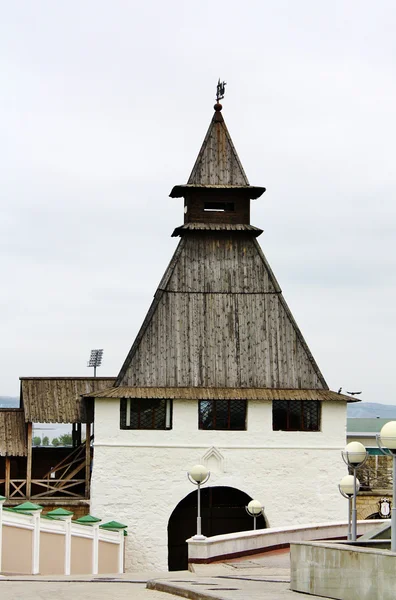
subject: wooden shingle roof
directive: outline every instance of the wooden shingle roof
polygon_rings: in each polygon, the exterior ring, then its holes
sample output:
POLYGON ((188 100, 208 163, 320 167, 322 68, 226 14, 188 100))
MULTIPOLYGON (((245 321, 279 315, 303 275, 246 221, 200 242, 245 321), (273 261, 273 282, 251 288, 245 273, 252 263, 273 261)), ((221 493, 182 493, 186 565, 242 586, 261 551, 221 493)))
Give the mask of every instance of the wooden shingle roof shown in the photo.
POLYGON ((30 377, 21 377, 21 405, 24 409, 26 422, 39 423, 64 423, 93 422, 93 416, 90 409, 86 410, 85 402, 81 399, 82 395, 112 386, 116 378, 102 377, 30 377))
POLYGON ((23 409, 7 409, 0 409, 0 456, 27 456, 27 443, 26 426, 23 409))
POLYGON ((116 385, 146 387, 205 387, 309 389, 329 389, 287 305, 277 281, 257 241, 250 233, 222 232, 222 238, 215 232, 191 232, 183 236, 156 293, 151 307, 119 374, 116 385))
POLYGON ((105 389, 99 392, 93 392, 87 395, 88 398, 109 398, 122 399, 126 398, 153 399, 169 399, 206 400, 258 400, 262 401, 285 400, 294 400, 298 401, 305 400, 327 401, 360 402, 355 397, 337 393, 333 391, 321 389, 274 389, 252 388, 208 388, 196 387, 190 388, 178 387, 174 388, 168 387, 135 387, 122 386, 105 389))

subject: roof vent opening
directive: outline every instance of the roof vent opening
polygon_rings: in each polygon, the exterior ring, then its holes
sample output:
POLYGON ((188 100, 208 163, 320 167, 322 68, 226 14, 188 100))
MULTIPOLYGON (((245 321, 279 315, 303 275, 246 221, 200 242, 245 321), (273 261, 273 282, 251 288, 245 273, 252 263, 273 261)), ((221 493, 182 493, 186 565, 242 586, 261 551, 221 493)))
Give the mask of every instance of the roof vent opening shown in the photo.
POLYGON ((235 210, 235 204, 232 202, 205 202, 204 205, 204 212, 234 212, 235 210))

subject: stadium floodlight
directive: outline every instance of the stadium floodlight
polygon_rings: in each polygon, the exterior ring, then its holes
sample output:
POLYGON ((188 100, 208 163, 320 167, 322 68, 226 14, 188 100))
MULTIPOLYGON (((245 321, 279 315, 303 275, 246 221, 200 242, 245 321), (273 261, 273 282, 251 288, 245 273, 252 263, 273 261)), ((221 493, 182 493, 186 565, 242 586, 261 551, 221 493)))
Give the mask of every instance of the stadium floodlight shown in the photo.
POLYGON ((96 368, 100 366, 101 366, 103 354, 103 349, 95 349, 91 350, 90 358, 87 364, 87 367, 93 367, 94 369, 94 377, 96 377, 96 368))

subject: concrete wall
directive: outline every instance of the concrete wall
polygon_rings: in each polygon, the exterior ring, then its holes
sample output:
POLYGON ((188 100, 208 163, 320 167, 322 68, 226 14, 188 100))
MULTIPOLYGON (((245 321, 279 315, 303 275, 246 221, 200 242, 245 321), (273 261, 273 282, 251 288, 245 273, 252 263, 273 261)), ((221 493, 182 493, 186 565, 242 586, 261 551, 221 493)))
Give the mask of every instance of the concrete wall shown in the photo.
POLYGON ((65 536, 63 535, 55 534, 47 532, 42 532, 40 536, 40 565, 39 567, 41 575, 51 575, 64 573, 65 565, 65 536))
POLYGON ((71 546, 71 575, 92 573, 92 547, 93 543, 92 539, 89 539, 77 536, 73 536, 71 546))
POLYGON ((17 573, 31 573, 32 565, 32 549, 33 531, 28 529, 15 527, 11 526, 3 525, 2 554, 2 565, 1 572, 10 574, 17 573))
POLYGON ((339 600, 394 600, 396 595, 396 555, 386 550, 374 550, 347 545, 312 542, 301 542, 291 545, 291 590, 339 600))
POLYGON ((111 543, 104 541, 99 541, 99 573, 102 574, 117 573, 118 567, 118 547, 111 543))
POLYGON ((247 431, 202 431, 198 429, 198 401, 173 401, 173 429, 169 431, 152 431, 120 430, 119 400, 101 399, 95 401, 95 447, 91 494, 91 514, 101 514, 106 519, 115 514, 130 527, 126 547, 126 570, 167 569, 167 525, 172 512, 180 501, 194 489, 186 476, 186 471, 197 463, 206 462, 211 470, 209 485, 234 487, 261 501, 264 505, 268 524, 272 527, 311 522, 341 521, 347 516, 347 503, 339 494, 337 484, 345 473, 345 467, 339 452, 345 445, 346 405, 341 402, 327 402, 322 404, 322 432, 292 432, 272 431, 272 402, 250 402, 248 406, 247 431))
MULTIPOLYGON (((290 543, 298 541, 336 539, 347 539, 348 522, 333 522, 331 523, 311 524, 283 527, 213 536, 199 541, 192 538, 188 540, 188 555, 189 563, 208 563, 227 558, 235 558, 263 552, 276 548, 287 547, 290 543)), ((383 519, 370 521, 358 521, 357 526, 357 532, 359 536, 371 531, 374 527, 384 523, 383 519)))

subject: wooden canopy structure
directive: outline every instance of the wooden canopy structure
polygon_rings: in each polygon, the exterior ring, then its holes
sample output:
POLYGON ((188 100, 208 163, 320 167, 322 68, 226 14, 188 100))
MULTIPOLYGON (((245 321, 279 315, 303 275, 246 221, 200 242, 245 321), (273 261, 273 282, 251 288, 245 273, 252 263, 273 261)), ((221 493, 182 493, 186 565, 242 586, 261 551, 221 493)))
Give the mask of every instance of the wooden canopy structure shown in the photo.
POLYGON ((21 377, 20 396, 26 422, 41 423, 92 423, 93 419, 92 412, 86 410, 86 403, 81 399, 83 395, 103 389, 110 386, 115 382, 115 378, 97 377, 21 377))
POLYGON ((0 463, 4 469, 4 476, 0 475, 0 491, 12 502, 18 503, 22 499, 33 499, 42 501, 62 498, 70 501, 89 498, 89 491, 91 456, 91 424, 93 420, 92 406, 82 399, 83 394, 99 391, 115 384, 115 378, 95 377, 21 377, 20 402, 20 409, 0 409, 0 457, 5 457, 0 463), (45 448, 33 448, 32 442, 33 430, 33 423, 72 423, 73 447, 67 449, 45 448), (81 443, 81 424, 86 426, 86 442, 81 443), (52 457, 44 456, 38 457, 38 452, 50 453, 52 457))

